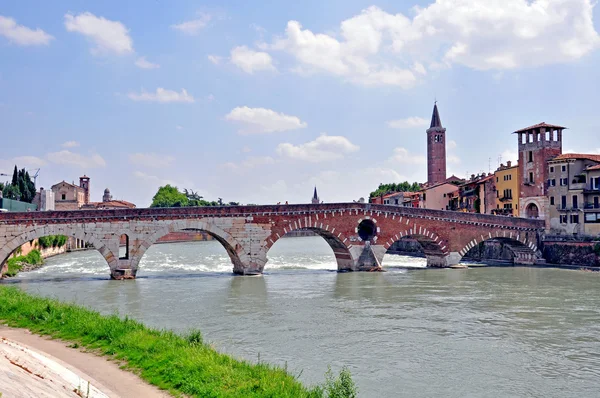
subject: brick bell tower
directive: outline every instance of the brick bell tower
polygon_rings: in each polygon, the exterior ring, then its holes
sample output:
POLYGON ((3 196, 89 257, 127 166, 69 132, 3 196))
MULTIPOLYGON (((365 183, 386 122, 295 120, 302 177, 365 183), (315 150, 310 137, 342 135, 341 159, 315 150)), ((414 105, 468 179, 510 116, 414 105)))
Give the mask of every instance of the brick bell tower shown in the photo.
POLYGON ((428 182, 429 185, 437 184, 446 180, 446 139, 445 137, 446 129, 442 127, 437 105, 437 100, 434 105, 430 128, 426 130, 427 136, 427 146, 428 182))

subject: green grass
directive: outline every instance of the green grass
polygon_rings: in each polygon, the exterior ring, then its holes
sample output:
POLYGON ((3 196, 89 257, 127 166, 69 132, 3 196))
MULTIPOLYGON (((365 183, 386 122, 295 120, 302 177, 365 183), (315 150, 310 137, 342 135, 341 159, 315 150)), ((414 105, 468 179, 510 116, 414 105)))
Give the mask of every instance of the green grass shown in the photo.
POLYGON ((7 276, 12 277, 22 270, 21 262, 32 265, 36 265, 43 264, 43 259, 39 250, 34 249, 25 256, 18 256, 7 259, 7 270, 5 274, 7 276))
POLYGON ((265 363, 253 364, 219 353, 204 343, 200 331, 193 331, 184 337, 169 331, 151 329, 136 321, 115 315, 103 316, 96 312, 75 305, 62 303, 56 300, 32 296, 14 287, 0 286, 0 319, 10 326, 28 329, 37 334, 47 335, 70 342, 72 347, 83 347, 124 362, 126 368, 135 372, 148 382, 177 395, 204 397, 323 397, 324 393, 321 387, 306 388, 294 377, 282 369, 265 363))

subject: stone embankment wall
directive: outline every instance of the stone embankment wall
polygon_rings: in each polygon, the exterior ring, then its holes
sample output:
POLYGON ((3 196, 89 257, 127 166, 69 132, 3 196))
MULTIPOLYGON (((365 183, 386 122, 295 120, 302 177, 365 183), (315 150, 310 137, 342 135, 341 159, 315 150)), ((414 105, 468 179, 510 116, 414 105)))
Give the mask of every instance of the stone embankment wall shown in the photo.
POLYGON ((505 261, 509 262, 513 260, 514 254, 506 245, 499 241, 489 240, 491 241, 486 241, 474 247, 466 253, 463 259, 471 261, 482 261, 486 260, 505 261))
POLYGON ((51 247, 42 249, 38 247, 38 239, 35 239, 29 242, 28 242, 21 246, 20 253, 14 253, 17 255, 21 255, 25 256, 31 252, 32 250, 37 249, 40 251, 42 258, 46 258, 54 256, 60 254, 66 253, 67 249, 67 245, 63 245, 62 247, 51 247))
POLYGON ((552 264, 579 265, 593 267, 600 267, 600 242, 554 242, 548 241, 543 243, 543 256, 547 262, 552 264))

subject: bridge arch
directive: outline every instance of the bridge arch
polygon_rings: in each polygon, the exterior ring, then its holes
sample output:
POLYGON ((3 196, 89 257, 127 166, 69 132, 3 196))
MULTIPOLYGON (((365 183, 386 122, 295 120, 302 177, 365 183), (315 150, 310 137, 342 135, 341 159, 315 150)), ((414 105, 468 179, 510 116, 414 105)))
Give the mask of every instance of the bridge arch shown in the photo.
POLYGON ((85 231, 83 227, 57 224, 49 224, 41 226, 34 226, 9 240, 5 245, 0 248, 0 265, 3 265, 17 249, 28 242, 45 236, 54 235, 62 235, 75 238, 92 244, 95 249, 99 251, 106 261, 111 270, 117 266, 118 257, 106 244, 106 243, 94 235, 85 231))
POLYGON ((538 257, 539 250, 537 246, 537 235, 535 231, 527 231, 507 229, 500 230, 496 229, 493 233, 489 231, 485 234, 481 234, 470 237, 468 243, 464 244, 458 253, 462 259, 467 253, 482 244, 489 241, 495 241, 499 242, 513 254, 513 260, 514 264, 533 265, 538 257))
POLYGON ((336 234, 335 228, 331 228, 327 225, 320 227, 312 226, 306 227, 294 227, 293 224, 287 227, 280 233, 278 228, 273 228, 273 232, 263 243, 263 249, 265 258, 265 262, 268 261, 268 252, 277 241, 291 232, 298 231, 310 231, 324 239, 332 250, 337 264, 338 271, 354 271, 356 262, 354 256, 351 251, 351 247, 345 244, 350 241, 343 233, 337 232, 336 234))
POLYGON ((233 273, 245 274, 245 268, 243 260, 245 254, 243 246, 231 235, 211 222, 203 220, 189 220, 163 226, 148 236, 138 236, 137 240, 130 244, 130 265, 135 275, 140 262, 146 251, 161 238, 173 232, 184 231, 202 231, 207 233, 217 241, 224 247, 232 262, 233 266, 233 273))

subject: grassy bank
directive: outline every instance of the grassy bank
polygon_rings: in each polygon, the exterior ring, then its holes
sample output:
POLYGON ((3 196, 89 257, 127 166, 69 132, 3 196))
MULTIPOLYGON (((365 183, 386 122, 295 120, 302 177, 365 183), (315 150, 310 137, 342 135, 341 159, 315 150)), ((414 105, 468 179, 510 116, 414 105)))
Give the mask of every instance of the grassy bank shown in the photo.
MULTIPOLYGON (((202 397, 296 397, 351 396, 334 394, 330 375, 323 391, 322 387, 307 388, 284 370, 264 363, 254 364, 234 359, 216 351, 203 342, 201 333, 195 330, 184 337, 169 331, 154 330, 128 318, 121 319, 117 316, 103 316, 96 312, 70 304, 65 304, 55 300, 31 296, 17 288, 0 286, 0 320, 12 327, 27 328, 33 332, 72 342, 74 347, 81 346, 125 362, 127 368, 134 371, 147 381, 174 394, 202 397)), ((343 382, 344 371, 337 382, 343 382)))
POLYGON ((20 256, 12 257, 7 260, 7 272, 4 274, 9 277, 13 277, 14 276, 23 269, 24 265, 29 266, 37 266, 43 264, 43 259, 39 250, 33 250, 25 256, 20 256))

